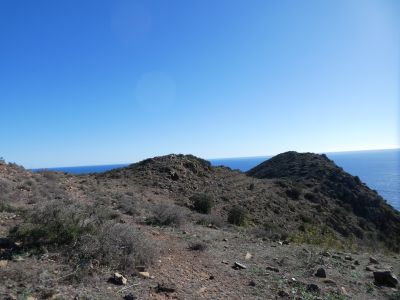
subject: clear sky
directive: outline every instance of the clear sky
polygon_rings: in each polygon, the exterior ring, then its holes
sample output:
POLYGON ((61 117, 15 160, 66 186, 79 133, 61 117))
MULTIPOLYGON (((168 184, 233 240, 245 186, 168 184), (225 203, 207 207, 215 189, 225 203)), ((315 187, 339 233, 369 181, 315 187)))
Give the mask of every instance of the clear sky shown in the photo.
POLYGON ((270 155, 289 150, 322 152, 328 151, 399 148, 400 1, 394 0, 275 1, 259 0, 161 0, 155 1, 55 0, 1 0, 0 6, 0 156, 28 167, 49 167, 133 162, 151 156, 172 153, 190 153, 206 158, 270 155))

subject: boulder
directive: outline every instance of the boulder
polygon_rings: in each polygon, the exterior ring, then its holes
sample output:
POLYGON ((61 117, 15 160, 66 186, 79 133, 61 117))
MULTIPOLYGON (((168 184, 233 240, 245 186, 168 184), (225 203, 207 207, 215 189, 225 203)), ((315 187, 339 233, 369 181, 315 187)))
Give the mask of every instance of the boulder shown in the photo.
POLYGON ((398 282, 398 280, 396 276, 390 271, 386 271, 374 271, 373 273, 375 281, 375 284, 380 285, 391 287, 395 288, 397 286, 398 282))
POLYGON ((371 264, 379 264, 379 262, 376 258, 372 257, 370 257, 369 260, 371 264))
POLYGON ((118 273, 114 273, 112 278, 111 276, 110 280, 111 282, 117 285, 125 285, 127 284, 127 280, 122 274, 118 273))
POLYGON ((316 277, 325 278, 326 278, 326 272, 324 268, 318 268, 315 274, 316 277))

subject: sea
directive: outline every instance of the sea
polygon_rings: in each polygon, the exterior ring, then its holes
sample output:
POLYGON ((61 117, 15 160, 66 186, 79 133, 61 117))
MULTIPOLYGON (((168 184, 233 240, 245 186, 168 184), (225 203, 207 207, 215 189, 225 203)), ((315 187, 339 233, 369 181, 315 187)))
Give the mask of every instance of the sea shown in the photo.
MULTIPOLYGON (((380 195, 390 204, 395 208, 400 211, 400 149, 392 149, 388 150, 382 150, 360 151, 324 153, 347 172, 358 177, 371 188, 377 190, 380 195)), ((211 159, 209 160, 213 166, 225 166, 245 172, 264 161, 272 157, 270 156, 259 156, 257 157, 247 157, 231 158, 211 159)), ((83 174, 104 172, 110 170, 127 166, 128 164, 119 164, 117 165, 108 165, 88 166, 68 167, 50 168, 46 170, 58 171, 76 175, 83 174)), ((35 169, 32 171, 38 171, 42 169, 35 169)))

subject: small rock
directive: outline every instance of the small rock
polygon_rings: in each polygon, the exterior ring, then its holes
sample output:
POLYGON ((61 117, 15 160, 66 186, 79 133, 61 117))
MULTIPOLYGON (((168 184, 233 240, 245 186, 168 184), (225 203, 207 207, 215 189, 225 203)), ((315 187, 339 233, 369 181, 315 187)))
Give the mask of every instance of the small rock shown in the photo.
POLYGON ((245 260, 250 260, 252 257, 252 255, 248 252, 247 251, 245 258, 245 260))
POLYGON ((334 281, 330 279, 327 279, 323 281, 325 284, 332 286, 337 286, 337 283, 334 281))
POLYGON ((378 269, 376 267, 372 266, 366 266, 365 270, 371 272, 375 271, 378 269))
POLYGON ((13 257, 13 261, 17 261, 18 262, 26 260, 20 256, 15 256, 17 257, 13 257))
POLYGON ((139 272, 139 274, 138 272, 139 276, 145 279, 151 278, 150 277, 150 276, 149 272, 139 272))
POLYGON ((369 260, 371 264, 379 264, 379 262, 376 258, 372 257, 370 257, 369 260))
POLYGON ((127 284, 127 280, 122 274, 118 273, 114 273, 113 277, 110 278, 110 281, 115 284, 118 285, 125 285, 127 284))
POLYGON ((346 287, 341 287, 341 291, 344 296, 348 297, 349 295, 346 289, 344 288, 346 287))
POLYGON ((373 273, 376 285, 382 285, 395 288, 397 286, 398 282, 398 280, 396 276, 390 271, 377 271, 373 272, 373 273))
POLYGON ((0 260, 0 269, 4 268, 8 265, 8 261, 6 260, 0 260))
POLYGON ((326 278, 326 272, 324 268, 318 268, 315 274, 316 277, 325 278, 326 278))
POLYGON ((252 279, 249 283, 249 286, 253 286, 252 287, 256 286, 256 284, 252 279))
POLYGON ((223 241, 226 242, 229 240, 225 238, 224 237, 223 241))
POLYGON ((244 265, 240 263, 236 262, 235 262, 233 266, 234 269, 246 269, 248 268, 244 265))
POLYGON ((122 298, 125 300, 135 300, 138 298, 131 293, 126 295, 122 298))
POLYGON ((212 274, 209 278, 209 280, 214 280, 215 278, 212 274))
POLYGON ((357 260, 355 260, 354 263, 354 265, 360 265, 359 261, 357 260))
POLYGON ((176 291, 176 285, 172 283, 158 283, 157 287, 156 288, 156 292, 159 293, 172 293, 176 291))
POLYGON ((310 292, 315 293, 319 293, 320 291, 320 289, 318 285, 311 283, 312 284, 308 284, 306 288, 307 291, 310 292))
POLYGON ((136 266, 135 269, 139 272, 145 272, 146 271, 146 267, 144 266, 136 266))
POLYGON ((224 264, 229 264, 229 262, 225 260, 224 260, 220 262, 224 264))
POLYGON ((286 298, 290 296, 289 293, 283 290, 282 290, 278 292, 278 296, 284 298, 282 297, 286 297, 286 298))
POLYGON ((268 266, 267 265, 266 270, 271 271, 278 273, 279 273, 280 270, 279 269, 275 267, 268 266))

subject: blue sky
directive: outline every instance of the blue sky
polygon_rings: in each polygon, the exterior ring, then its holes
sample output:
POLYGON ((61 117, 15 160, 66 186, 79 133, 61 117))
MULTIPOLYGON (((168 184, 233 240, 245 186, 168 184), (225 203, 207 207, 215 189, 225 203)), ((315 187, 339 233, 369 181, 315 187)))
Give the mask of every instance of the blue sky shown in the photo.
POLYGON ((172 153, 189 153, 208 158, 268 155, 290 150, 314 152, 392 148, 399 147, 399 132, 400 6, 398 1, 383 0, 287 1, 228 0, 110 1, 101 0, 35 1, 5 0, 0 2, 0 156, 28 167, 49 167, 134 162, 151 156, 172 153))

